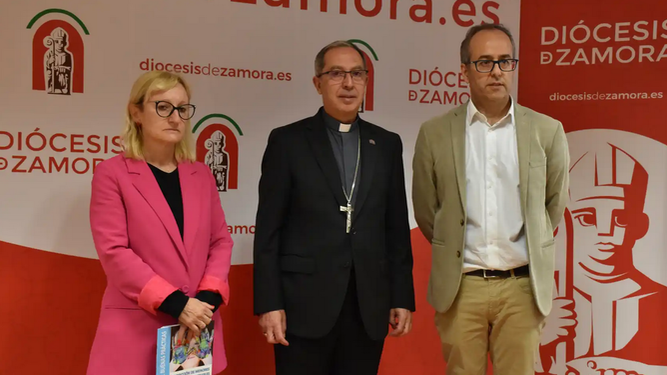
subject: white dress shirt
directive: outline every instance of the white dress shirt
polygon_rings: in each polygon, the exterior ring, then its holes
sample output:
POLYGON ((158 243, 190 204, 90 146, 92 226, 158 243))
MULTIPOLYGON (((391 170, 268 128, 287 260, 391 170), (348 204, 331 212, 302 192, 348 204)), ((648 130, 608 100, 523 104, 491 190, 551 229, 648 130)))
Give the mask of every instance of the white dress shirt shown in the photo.
POLYGON ((466 122, 466 166, 467 222, 464 252, 464 262, 463 273, 478 269, 508 270, 528 264, 528 257, 524 226, 520 203, 519 170, 513 98, 508 114, 495 124, 491 125, 483 114, 477 110, 472 101, 468 102, 466 122))

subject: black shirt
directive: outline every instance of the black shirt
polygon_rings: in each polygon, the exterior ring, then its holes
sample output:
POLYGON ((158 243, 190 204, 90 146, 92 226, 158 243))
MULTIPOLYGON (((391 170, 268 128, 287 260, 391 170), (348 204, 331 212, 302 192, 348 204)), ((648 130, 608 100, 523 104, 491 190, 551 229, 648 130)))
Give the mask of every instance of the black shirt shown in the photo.
POLYGON ((183 204, 178 168, 169 173, 165 172, 148 163, 173 214, 179 229, 182 239, 184 231, 183 204))
MULTIPOLYGON (((167 173, 152 165, 148 164, 155 177, 176 221, 182 240, 184 235, 184 220, 182 192, 181 189, 178 168, 171 172, 167 173)), ((170 315, 175 318, 178 319, 189 299, 181 290, 176 290, 165 299, 159 307, 158 310, 170 315)), ((217 293, 209 291, 200 291, 195 298, 214 306, 214 312, 222 302, 222 297, 217 293)))
POLYGON ((329 139, 331 143, 335 158, 338 165, 341 180, 345 185, 345 192, 348 197, 352 193, 351 201, 354 206, 359 188, 360 176, 361 172, 359 168, 354 189, 352 192, 352 187, 357 167, 357 162, 359 143, 358 145, 360 135, 359 132, 358 117, 352 124, 348 132, 342 132, 339 129, 341 123, 329 115, 325 111, 323 113, 329 139))

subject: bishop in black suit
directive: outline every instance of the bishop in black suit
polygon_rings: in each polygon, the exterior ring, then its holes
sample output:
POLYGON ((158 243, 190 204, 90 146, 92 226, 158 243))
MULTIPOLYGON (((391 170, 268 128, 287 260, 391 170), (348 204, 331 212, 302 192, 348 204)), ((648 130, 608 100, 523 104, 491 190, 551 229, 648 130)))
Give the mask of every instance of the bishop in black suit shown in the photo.
POLYGON ((254 313, 260 316, 260 324, 268 342, 275 345, 276 375, 368 375, 377 373, 385 338, 392 326, 392 335, 401 336, 409 332, 415 306, 412 270, 413 266, 402 154, 402 142, 398 135, 361 119, 358 115, 368 80, 368 71, 362 53, 353 43, 338 41, 327 46, 316 56, 314 84, 323 101, 323 107, 313 116, 273 130, 270 134, 262 163, 254 249, 254 313))

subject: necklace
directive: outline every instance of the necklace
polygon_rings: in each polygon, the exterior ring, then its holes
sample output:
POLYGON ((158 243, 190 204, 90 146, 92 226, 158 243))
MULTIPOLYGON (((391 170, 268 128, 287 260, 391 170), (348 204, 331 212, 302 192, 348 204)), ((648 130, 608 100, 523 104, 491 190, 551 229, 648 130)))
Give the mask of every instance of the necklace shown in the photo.
POLYGON ((360 162, 361 148, 361 137, 359 134, 358 140, 358 144, 357 157, 354 176, 353 181, 349 195, 347 194, 344 182, 342 188, 347 202, 346 206, 340 206, 339 208, 341 212, 346 212, 346 233, 349 233, 351 229, 352 218, 353 208, 351 202, 354 192, 356 184, 360 162))

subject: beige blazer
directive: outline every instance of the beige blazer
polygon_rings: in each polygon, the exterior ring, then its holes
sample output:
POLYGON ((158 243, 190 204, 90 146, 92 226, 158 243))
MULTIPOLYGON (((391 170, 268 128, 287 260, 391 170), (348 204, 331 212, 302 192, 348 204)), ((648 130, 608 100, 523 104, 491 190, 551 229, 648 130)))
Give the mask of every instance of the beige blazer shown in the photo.
MULTIPOLYGON (((457 294, 462 274, 466 222, 465 129, 467 102, 445 114, 427 121, 421 126, 416 143, 413 164, 413 202, 416 221, 420 229, 432 246, 432 263, 427 296, 428 302, 439 312, 448 311, 457 294)), ((516 132, 519 164, 521 207, 525 227, 530 267, 531 286, 539 309, 545 317, 551 311, 555 261, 553 231, 561 220, 568 198, 569 179, 568 175, 569 157, 567 141, 561 122, 515 103, 516 132)))

